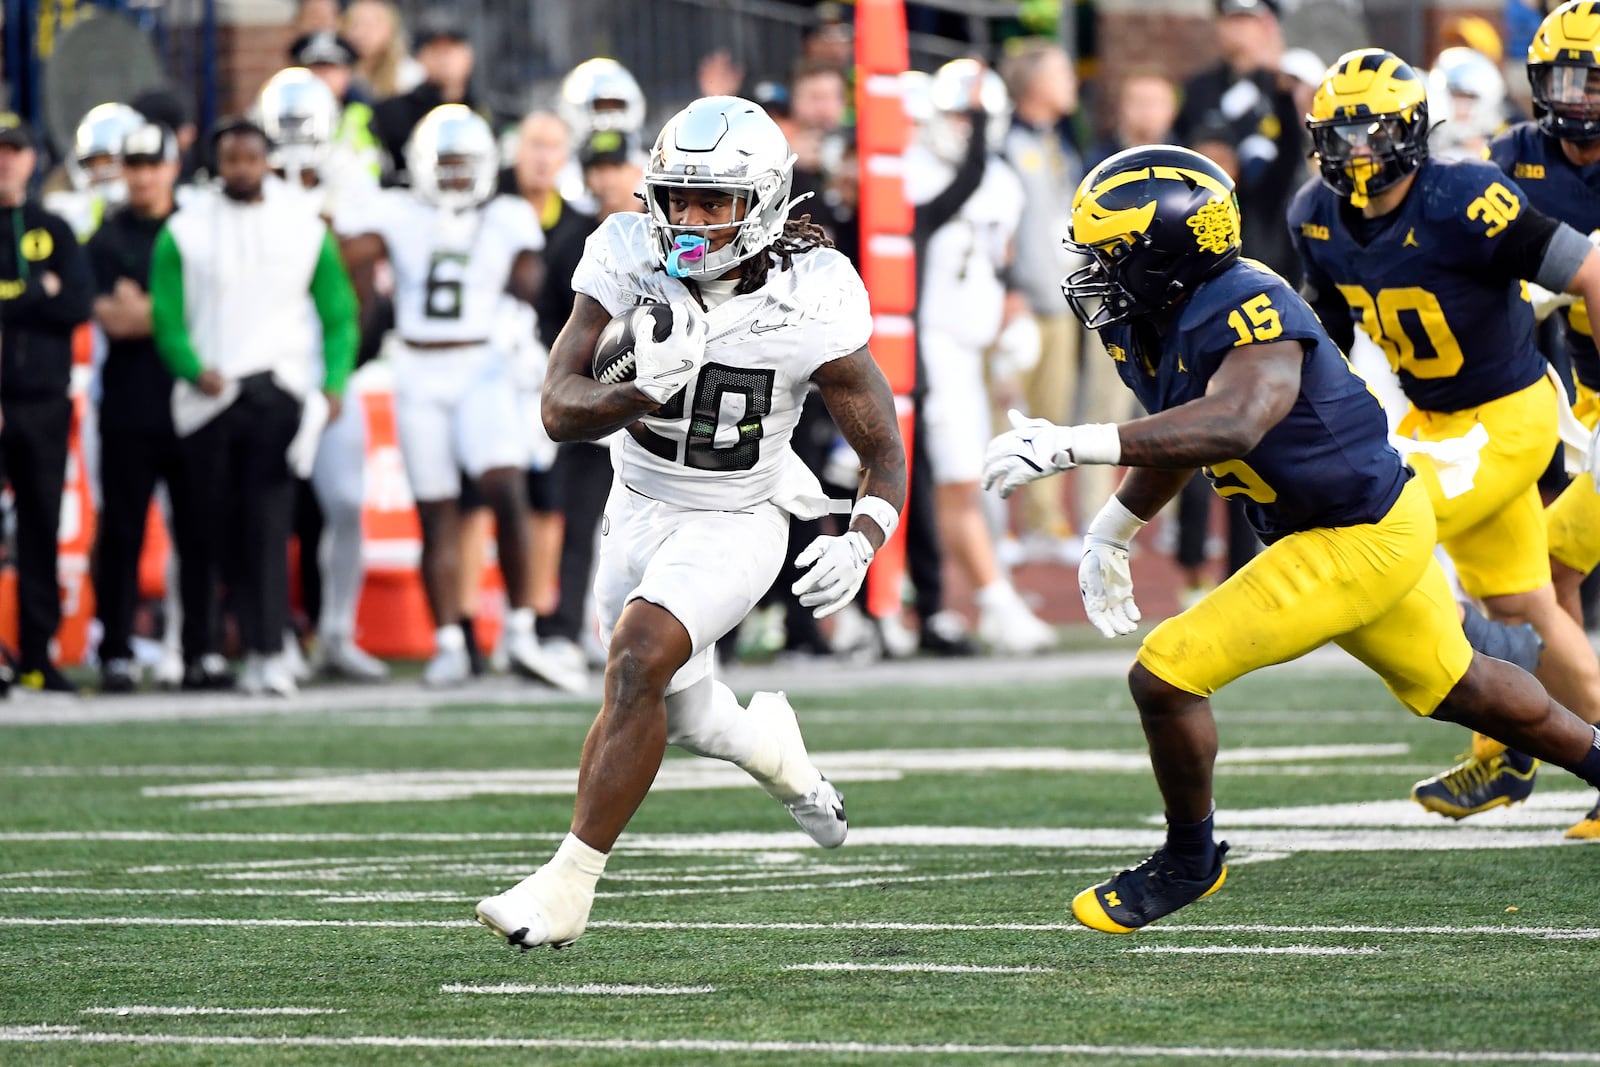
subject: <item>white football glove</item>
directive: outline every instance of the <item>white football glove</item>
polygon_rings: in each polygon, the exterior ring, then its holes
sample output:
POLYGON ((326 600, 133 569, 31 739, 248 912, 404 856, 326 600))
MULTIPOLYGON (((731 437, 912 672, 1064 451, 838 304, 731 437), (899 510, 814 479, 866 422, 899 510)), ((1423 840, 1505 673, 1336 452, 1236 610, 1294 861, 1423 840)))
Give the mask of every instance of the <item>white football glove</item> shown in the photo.
POLYGON ((1004 499, 1024 484, 1071 469, 1082 463, 1117 464, 1121 449, 1117 426, 1113 424, 1092 424, 1073 426, 1059 426, 1045 419, 1029 418, 1013 408, 1007 413, 1012 429, 996 436, 987 448, 981 484, 985 490, 996 488, 1004 499))
POLYGON ((1129 564, 1129 546, 1090 536, 1085 538, 1084 550, 1079 567, 1079 584, 1088 620, 1107 638, 1130 634, 1136 630, 1141 616, 1133 598, 1133 588, 1129 564))
POLYGON ((791 588, 803 606, 813 608, 814 618, 824 618, 840 610, 852 600, 862 584, 875 550, 864 534, 858 531, 851 531, 841 536, 819 536, 797 556, 794 562, 797 568, 810 568, 791 588))
POLYGON ((1010 409, 1008 415, 1012 429, 997 435, 987 447, 982 475, 982 487, 986 490, 997 488, 1001 498, 1007 498, 1022 485, 1072 468, 1075 464, 1071 454, 1071 430, 1044 419, 1026 417, 1015 409, 1010 409))
POLYGON ((647 329, 634 337, 634 351, 636 375, 632 385, 658 404, 662 404, 693 381, 705 358, 705 349, 709 328, 705 317, 692 300, 681 300, 670 305, 672 316, 671 330, 663 341, 655 340, 653 330, 647 329))
POLYGON ((1091 522, 1085 533, 1084 550, 1079 569, 1080 590, 1089 621, 1107 638, 1134 633, 1142 616, 1134 601, 1128 550, 1133 538, 1147 522, 1130 511, 1114 494, 1091 522))

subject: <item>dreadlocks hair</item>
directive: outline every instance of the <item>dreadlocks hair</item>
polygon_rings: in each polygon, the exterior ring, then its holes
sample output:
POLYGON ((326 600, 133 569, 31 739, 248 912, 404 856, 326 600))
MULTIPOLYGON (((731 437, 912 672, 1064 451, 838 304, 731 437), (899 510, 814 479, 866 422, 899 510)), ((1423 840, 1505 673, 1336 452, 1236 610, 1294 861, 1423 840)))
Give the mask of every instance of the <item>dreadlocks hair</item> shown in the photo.
POLYGON ((811 223, 811 215, 807 214, 797 219, 787 220, 779 237, 763 251, 745 262, 739 283, 733 292, 739 295, 751 293, 764 285, 774 255, 778 258, 780 270, 790 270, 794 256, 816 248, 834 248, 833 243, 821 226, 811 223))

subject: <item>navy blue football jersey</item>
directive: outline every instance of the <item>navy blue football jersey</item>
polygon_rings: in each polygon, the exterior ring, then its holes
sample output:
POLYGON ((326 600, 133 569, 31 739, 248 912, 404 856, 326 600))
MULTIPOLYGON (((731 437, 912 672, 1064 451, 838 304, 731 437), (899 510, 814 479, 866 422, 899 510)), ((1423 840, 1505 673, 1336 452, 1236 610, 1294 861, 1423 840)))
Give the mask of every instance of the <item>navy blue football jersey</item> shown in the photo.
POLYGON ((1400 208, 1379 220, 1365 220, 1318 180, 1309 181, 1292 200, 1287 217, 1291 233, 1305 265, 1307 285, 1319 294, 1318 308, 1337 291, 1353 321, 1384 349, 1407 397, 1421 410, 1448 412, 1474 407, 1527 388, 1544 374, 1545 363, 1535 347, 1535 321, 1522 285, 1495 256, 1499 240, 1528 202, 1520 187, 1490 163, 1479 161, 1445 162, 1426 160, 1400 208))
MULTIPOLYGON (((1556 141, 1530 122, 1516 125, 1495 138, 1488 147, 1489 160, 1519 183, 1534 207, 1587 235, 1600 228, 1600 162, 1579 168, 1569 161, 1556 141)), ((1600 356, 1597 352, 1587 311, 1581 303, 1562 312, 1566 327, 1565 333, 1576 378, 1589 388, 1600 390, 1600 356)))
POLYGON ((1231 351, 1248 344, 1296 340, 1306 349, 1299 395, 1289 412, 1247 455, 1204 470, 1220 496, 1243 495, 1251 524, 1266 543, 1296 531, 1372 523, 1389 512, 1411 472, 1388 442, 1387 423, 1380 404, 1327 335, 1312 310, 1286 281, 1260 264, 1243 259, 1196 289, 1162 336, 1125 322, 1098 331, 1120 374, 1148 412, 1155 413, 1198 399, 1231 351))

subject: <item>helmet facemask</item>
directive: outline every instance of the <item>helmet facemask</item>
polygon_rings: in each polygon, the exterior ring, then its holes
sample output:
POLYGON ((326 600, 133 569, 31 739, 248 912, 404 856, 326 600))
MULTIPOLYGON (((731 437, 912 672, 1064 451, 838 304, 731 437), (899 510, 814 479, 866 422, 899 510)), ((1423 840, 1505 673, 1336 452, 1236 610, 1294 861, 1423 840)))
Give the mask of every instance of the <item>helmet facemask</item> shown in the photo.
POLYGON ((1063 246, 1086 257, 1088 262, 1062 279, 1062 290, 1070 307, 1086 328, 1095 330, 1165 309, 1181 290, 1181 286, 1166 285, 1161 293, 1144 291, 1126 267, 1139 258, 1150 267, 1159 268, 1162 254, 1151 248, 1153 241, 1149 233, 1138 233, 1097 245, 1082 244, 1067 238, 1063 246))
POLYGON ((1417 104, 1408 115, 1400 113, 1322 120, 1308 123, 1322 180, 1337 193, 1359 208, 1418 169, 1428 154, 1427 138, 1428 116, 1426 104, 1417 104))
POLYGON ((1528 71, 1538 123, 1545 132, 1561 140, 1583 143, 1600 140, 1600 68, 1579 63, 1529 63, 1528 71))
POLYGON ((702 98, 678 114, 664 127, 652 151, 644 179, 650 232, 657 260, 670 275, 681 278, 717 278, 765 250, 780 237, 794 201, 789 200, 795 158, 775 123, 758 106, 736 98, 702 98), (712 225, 675 225, 669 206, 674 190, 713 190, 731 198, 729 221, 712 225))
POLYGON ((489 199, 494 193, 498 177, 498 150, 493 135, 485 121, 462 105, 443 105, 427 115, 414 131, 406 150, 407 168, 410 174, 413 191, 420 199, 450 212, 466 212, 489 199))
POLYGON ((662 262, 669 275, 679 278, 716 278, 765 249, 775 237, 770 232, 770 221, 764 218, 760 205, 770 201, 779 183, 778 175, 769 174, 743 185, 700 183, 649 176, 646 180, 651 230, 662 262), (684 189, 713 190, 728 197, 730 204, 729 221, 707 225, 680 225, 672 222, 671 205, 674 190, 684 189), (711 247, 731 232, 733 237, 715 248, 711 247))

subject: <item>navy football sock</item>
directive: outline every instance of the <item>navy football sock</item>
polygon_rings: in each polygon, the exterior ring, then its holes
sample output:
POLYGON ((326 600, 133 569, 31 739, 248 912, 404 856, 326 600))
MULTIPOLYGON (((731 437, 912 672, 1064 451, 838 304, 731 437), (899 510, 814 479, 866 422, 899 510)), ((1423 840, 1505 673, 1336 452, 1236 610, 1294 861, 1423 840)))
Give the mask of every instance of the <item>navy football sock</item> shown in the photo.
POLYGON ((1181 823, 1168 820, 1166 847, 1173 861, 1173 868, 1184 878, 1197 879, 1210 873, 1215 863, 1217 848, 1214 839, 1214 822, 1215 808, 1205 818, 1197 823, 1181 823))
POLYGON ((1600 727, 1590 726, 1594 733, 1591 745, 1583 759, 1575 766, 1566 768, 1592 786, 1600 788, 1600 727))
POLYGON ((1530 624, 1511 625, 1490 620, 1470 604, 1465 604, 1462 627, 1472 648, 1480 653, 1512 663, 1531 673, 1538 665, 1544 644, 1530 624))

